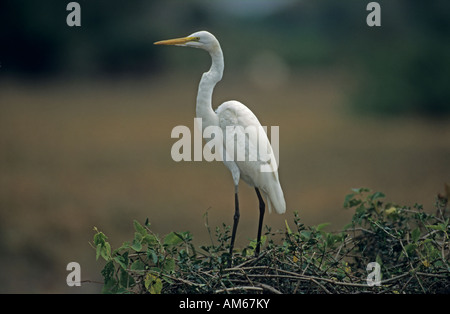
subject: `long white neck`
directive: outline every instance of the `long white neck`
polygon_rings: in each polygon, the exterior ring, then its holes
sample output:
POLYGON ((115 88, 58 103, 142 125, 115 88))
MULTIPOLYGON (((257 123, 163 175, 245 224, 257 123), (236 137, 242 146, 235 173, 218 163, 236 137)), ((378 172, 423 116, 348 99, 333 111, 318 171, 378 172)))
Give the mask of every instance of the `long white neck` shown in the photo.
POLYGON ((217 42, 217 46, 209 52, 211 56, 212 60, 212 64, 210 70, 202 75, 198 90, 196 108, 196 118, 202 118, 202 125, 203 131, 207 126, 214 125, 218 125, 218 118, 216 114, 212 108, 212 94, 215 86, 222 78, 224 67, 224 63, 223 54, 219 44, 217 42))

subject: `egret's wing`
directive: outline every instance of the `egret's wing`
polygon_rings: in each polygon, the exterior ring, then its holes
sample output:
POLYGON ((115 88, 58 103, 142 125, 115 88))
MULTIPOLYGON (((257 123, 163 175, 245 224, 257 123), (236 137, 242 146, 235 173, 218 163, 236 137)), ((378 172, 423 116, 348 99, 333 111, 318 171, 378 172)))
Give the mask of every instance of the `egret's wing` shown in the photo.
POLYGON ((276 178, 277 166, 273 151, 265 131, 256 117, 251 110, 241 103, 236 101, 230 101, 222 104, 216 111, 219 118, 219 124, 224 134, 224 144, 228 160, 232 157, 234 161, 249 161, 252 166, 257 166, 261 171, 261 166, 266 168, 263 172, 273 172, 276 178), (227 147, 233 147, 234 151, 227 151, 227 147))
POLYGON ((230 101, 220 105, 216 112, 219 118, 219 125, 223 132, 224 150, 224 158, 232 157, 236 161, 228 162, 224 161, 225 165, 231 169, 228 164, 238 167, 241 178, 247 183, 260 189, 267 201, 269 212, 274 208, 277 213, 283 213, 287 210, 283 192, 280 185, 278 175, 278 166, 271 146, 266 133, 255 115, 246 106, 239 102, 235 101, 230 101), (239 161, 236 150, 232 152, 227 151, 227 145, 233 145, 239 149, 245 148, 245 161, 239 161), (246 129, 245 136, 236 136, 238 128, 246 129), (258 149, 258 145, 263 147, 258 149))

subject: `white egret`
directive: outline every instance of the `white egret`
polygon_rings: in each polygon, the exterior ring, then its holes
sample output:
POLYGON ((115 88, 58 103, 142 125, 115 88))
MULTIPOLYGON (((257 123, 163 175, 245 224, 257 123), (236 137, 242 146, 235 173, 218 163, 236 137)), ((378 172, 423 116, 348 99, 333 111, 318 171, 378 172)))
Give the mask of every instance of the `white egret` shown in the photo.
POLYGON ((196 106, 196 117, 202 119, 202 131, 209 126, 218 126, 225 134, 234 127, 244 128, 253 127, 258 131, 258 141, 250 135, 246 141, 239 140, 233 135, 223 136, 223 161, 225 165, 231 172, 235 188, 235 210, 230 249, 230 265, 240 213, 239 211, 238 188, 240 178, 255 189, 259 202, 259 209, 260 213, 258 226, 257 243, 255 250, 255 255, 259 255, 261 242, 261 231, 265 209, 264 196, 268 206, 269 213, 273 210, 279 214, 285 213, 286 205, 283 192, 279 181, 278 168, 271 145, 264 130, 255 115, 244 105, 237 101, 228 101, 220 105, 215 112, 212 108, 212 95, 214 87, 222 78, 224 67, 223 54, 219 42, 210 32, 200 31, 185 37, 154 42, 155 45, 172 45, 199 48, 207 51, 213 60, 210 70, 203 75, 199 84, 196 106), (227 152, 227 147, 234 147, 238 150, 243 149, 250 155, 257 158, 240 161, 224 157, 227 153, 236 156, 236 152, 227 152), (265 146, 269 158, 263 158, 256 148, 259 144, 265 146), (261 171, 262 166, 270 167, 270 171, 261 171), (227 146, 227 142, 232 141, 234 145, 227 146))

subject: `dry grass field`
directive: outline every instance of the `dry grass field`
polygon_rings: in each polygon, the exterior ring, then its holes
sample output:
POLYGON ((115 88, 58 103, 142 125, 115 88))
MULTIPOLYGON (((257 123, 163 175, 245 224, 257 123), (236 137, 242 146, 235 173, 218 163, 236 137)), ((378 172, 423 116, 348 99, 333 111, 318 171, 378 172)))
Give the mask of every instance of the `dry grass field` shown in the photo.
MULTIPOLYGON (((133 237, 133 219, 144 222, 147 216, 156 233, 165 234, 171 231, 191 231, 197 244, 210 240, 202 216, 207 210, 211 227, 232 223, 233 207, 233 188, 231 176, 221 162, 174 162, 169 153, 175 140, 170 137, 172 127, 185 125, 192 129, 199 72, 179 77, 164 77, 157 79, 87 82, 18 83, 13 81, 2 81, 0 88, 0 286, 0 292, 99 292, 101 286, 94 283, 72 288, 66 286, 66 264, 72 261, 80 262, 83 280, 100 280, 101 262, 95 262, 95 252, 90 246, 94 225, 111 237, 110 242, 117 245, 133 237)), ((298 210, 305 224, 332 223, 329 229, 337 229, 347 223, 352 214, 342 208, 344 197, 353 187, 368 187, 386 194, 388 200, 407 205, 421 204, 430 209, 436 195, 450 179, 450 124, 448 119, 432 120, 411 116, 394 118, 364 117, 351 114, 348 109, 348 98, 355 80, 341 73, 311 72, 292 78, 289 84, 271 89, 262 89, 243 78, 237 82, 233 73, 225 73, 224 82, 217 86, 214 97, 215 107, 225 100, 238 99, 253 110, 264 126, 280 125, 280 177, 286 198, 288 210, 285 216, 266 215, 265 223, 276 229, 283 228, 285 219, 292 220, 293 212, 298 210)), ((240 189, 241 219, 237 236, 237 246, 245 244, 256 235, 258 211, 257 197, 252 189, 242 184, 240 189)))

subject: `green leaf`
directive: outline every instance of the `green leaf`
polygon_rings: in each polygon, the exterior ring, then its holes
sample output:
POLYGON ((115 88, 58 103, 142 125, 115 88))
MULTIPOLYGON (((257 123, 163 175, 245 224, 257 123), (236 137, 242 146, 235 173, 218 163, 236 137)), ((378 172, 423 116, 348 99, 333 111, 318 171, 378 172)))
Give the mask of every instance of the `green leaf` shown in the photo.
POLYGON ((96 250, 96 259, 97 261, 100 256, 105 260, 108 261, 111 259, 111 248, 109 243, 107 242, 103 242, 105 243, 99 244, 97 245, 96 250))
POLYGON ((348 209, 359 205, 362 203, 362 200, 358 199, 355 199, 355 194, 347 194, 344 201, 344 208, 348 209))
POLYGON ((412 257, 411 256, 414 252, 417 246, 415 243, 410 243, 405 246, 405 250, 407 254, 408 257, 412 257))
POLYGON ((427 225, 425 226, 434 230, 445 231, 446 231, 447 225, 443 223, 440 223, 436 225, 427 225))
POLYGON ((136 271, 145 270, 145 265, 141 260, 137 260, 135 261, 131 264, 130 269, 136 271))
POLYGON ((316 228, 317 231, 320 231, 327 226, 331 224, 329 223, 324 223, 317 225, 316 228))
POLYGON ((341 235, 334 235, 330 233, 328 233, 326 239, 326 243, 328 247, 331 247, 341 239, 341 235))
MULTIPOLYGON (((246 248, 245 252, 247 256, 253 255, 255 250, 257 246, 257 239, 252 239, 254 240, 251 240, 247 248, 246 248)), ((266 235, 262 235, 261 238, 261 246, 263 246, 265 244, 267 237, 266 235)))
POLYGON ((97 231, 99 230, 95 227, 94 226, 94 231, 98 232, 94 235, 94 243, 95 245, 102 244, 104 243, 107 238, 107 237, 103 232, 97 231))
POLYGON ((420 229, 418 226, 417 228, 412 231, 411 234, 412 241, 415 243, 416 242, 419 240, 421 234, 420 229))
POLYGON ((300 234, 305 240, 309 240, 311 236, 311 231, 306 231, 304 230, 300 232, 300 234))
POLYGON ((175 232, 170 232, 164 239, 164 245, 170 245, 174 246, 178 244, 183 242, 184 240, 182 236, 175 232))
POLYGON ((380 266, 380 268, 383 264, 381 257, 378 253, 376 256, 376 261, 380 266))
POLYGON ((146 234, 142 240, 142 244, 146 244, 150 246, 153 246, 157 244, 158 242, 157 237, 151 234, 146 234))
POLYGON ((109 278, 111 279, 105 280, 104 285, 101 292, 104 294, 109 294, 116 293, 117 291, 117 286, 118 282, 113 278, 109 278))
POLYGON ((351 190, 357 194, 360 194, 364 192, 370 192, 370 189, 366 188, 352 188, 351 190))
POLYGON ((139 250, 140 252, 142 248, 142 244, 143 236, 141 233, 137 232, 135 232, 135 236, 133 242, 131 246, 132 249, 138 252, 139 250))
POLYGON ((131 275, 124 269, 121 269, 119 273, 119 283, 121 286, 117 292, 118 293, 127 293, 131 292, 127 289, 135 283, 135 281, 131 275))
POLYGON ((122 269, 126 270, 128 266, 128 253, 126 253, 122 256, 119 255, 114 257, 113 260, 120 265, 122 269))
POLYGON ((102 247, 99 243, 99 245, 97 245, 96 250, 96 260, 98 260, 98 258, 99 258, 101 254, 102 247))
POLYGON ((142 250, 142 245, 140 241, 135 241, 134 239, 132 246, 131 244, 131 248, 135 251, 138 252, 142 250))
POLYGON ((137 232, 142 235, 143 238, 147 233, 147 231, 138 221, 134 220, 134 227, 137 232))
POLYGON ((152 262, 155 264, 157 264, 158 260, 158 256, 157 255, 153 249, 148 249, 147 254, 148 257, 151 258, 152 262))
POLYGON ((162 289, 162 281, 155 275, 151 273, 148 273, 145 278, 144 281, 145 288, 152 294, 160 294, 162 289))
POLYGON ((368 197, 370 198, 369 199, 372 201, 379 198, 384 198, 385 196, 385 194, 381 192, 376 192, 368 197))
POLYGON ((101 273, 104 279, 105 284, 110 280, 112 279, 115 271, 115 269, 113 261, 111 260, 106 263, 101 273))
POLYGON ((109 261, 111 257, 111 248, 110 244, 106 241, 107 237, 104 233, 100 232, 95 226, 93 230, 97 232, 96 233, 93 238, 94 244, 96 248, 96 259, 97 261, 100 256, 103 258, 107 261, 109 261))
POLYGON ((175 260, 173 258, 167 257, 164 262, 164 263, 162 267, 163 271, 167 273, 172 273, 174 271, 175 267, 175 260))
POLYGON ((350 194, 346 195, 344 201, 344 205, 343 205, 346 209, 351 207, 350 205, 350 201, 352 200, 355 195, 356 194, 351 193, 353 194, 350 194))
POLYGON ((292 233, 292 232, 288 224, 287 220, 285 220, 286 229, 288 234, 291 235, 292 233))

